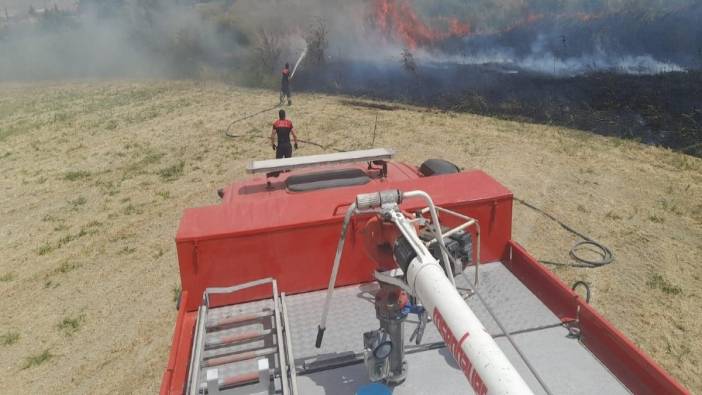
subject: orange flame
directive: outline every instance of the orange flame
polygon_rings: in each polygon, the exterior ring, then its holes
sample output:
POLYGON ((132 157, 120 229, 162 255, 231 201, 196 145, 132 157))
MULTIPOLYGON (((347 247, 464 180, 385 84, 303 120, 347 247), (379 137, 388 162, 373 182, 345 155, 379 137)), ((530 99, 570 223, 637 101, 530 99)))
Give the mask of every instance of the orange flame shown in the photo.
POLYGON ((471 32, 470 26, 460 21, 456 17, 442 18, 441 23, 446 25, 447 31, 440 31, 433 28, 428 25, 418 17, 416 13, 407 0, 375 0, 375 17, 377 26, 379 30, 389 37, 400 40, 406 46, 411 49, 415 49, 419 46, 429 46, 439 41, 452 37, 463 37, 469 35, 471 32))

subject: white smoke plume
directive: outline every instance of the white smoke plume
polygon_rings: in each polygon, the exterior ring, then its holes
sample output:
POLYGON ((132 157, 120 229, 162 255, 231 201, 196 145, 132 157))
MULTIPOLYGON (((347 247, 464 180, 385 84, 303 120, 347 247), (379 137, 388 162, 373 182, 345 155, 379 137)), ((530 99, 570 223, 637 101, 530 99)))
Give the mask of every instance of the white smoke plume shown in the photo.
MULTIPOLYGON (((702 68, 702 23, 702 6, 697 0, 629 0, 479 0, 468 2, 461 0, 424 1, 412 0, 217 0, 93 0, 59 1, 48 8, 30 7, 32 1, 6 0, 0 7, 0 80, 114 77, 194 77, 206 70, 249 77, 249 72, 275 75, 282 64, 294 62, 305 47, 310 28, 318 24, 324 25, 328 46, 324 48, 322 61, 373 62, 378 63, 397 62, 408 43, 405 36, 419 33, 405 30, 425 28, 437 33, 446 30, 454 20, 471 28, 462 35, 449 36, 410 48, 419 62, 449 62, 479 64, 501 64, 518 69, 563 75, 579 74, 599 70, 643 74, 702 68), (389 9, 396 14, 381 17, 389 9), (10 9, 5 14, 3 4, 10 9)), ((295 73, 303 72, 316 57, 307 56, 295 73)))

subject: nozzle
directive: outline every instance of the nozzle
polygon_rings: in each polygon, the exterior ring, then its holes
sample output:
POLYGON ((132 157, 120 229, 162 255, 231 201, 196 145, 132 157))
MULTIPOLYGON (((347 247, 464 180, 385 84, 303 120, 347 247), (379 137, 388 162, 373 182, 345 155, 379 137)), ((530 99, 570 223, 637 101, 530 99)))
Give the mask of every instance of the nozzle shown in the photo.
POLYGON ((321 326, 318 326, 318 330, 315 344, 316 348, 320 348, 321 346, 324 334, 326 328, 322 328, 321 326))
POLYGON ((382 206, 383 204, 392 203, 398 204, 402 202, 403 194, 398 190, 394 189, 392 190, 388 190, 377 192, 356 195, 356 207, 362 210, 378 208, 382 206))

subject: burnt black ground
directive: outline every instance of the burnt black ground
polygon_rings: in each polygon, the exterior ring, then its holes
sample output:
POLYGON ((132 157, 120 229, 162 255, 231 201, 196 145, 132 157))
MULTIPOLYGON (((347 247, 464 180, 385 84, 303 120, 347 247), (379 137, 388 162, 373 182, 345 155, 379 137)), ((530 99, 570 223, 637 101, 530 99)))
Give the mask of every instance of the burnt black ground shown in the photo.
POLYGON ((556 125, 589 131, 599 134, 637 140, 647 144, 663 146, 702 158, 702 72, 698 71, 668 73, 653 75, 635 75, 604 72, 565 77, 558 77, 524 71, 502 65, 421 64, 414 70, 409 70, 400 63, 373 64, 367 63, 338 62, 325 65, 314 70, 302 70, 295 79, 293 89, 371 98, 441 109, 523 121, 556 125))

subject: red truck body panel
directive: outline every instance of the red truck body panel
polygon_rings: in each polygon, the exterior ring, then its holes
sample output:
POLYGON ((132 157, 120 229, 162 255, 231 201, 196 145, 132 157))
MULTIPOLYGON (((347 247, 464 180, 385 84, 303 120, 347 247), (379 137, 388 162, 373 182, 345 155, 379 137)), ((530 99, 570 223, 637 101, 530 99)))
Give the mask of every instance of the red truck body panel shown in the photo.
MULTIPOLYGON (((184 391, 197 312, 205 288, 234 285, 266 277, 276 278, 281 292, 292 294, 323 289, 327 287, 344 213, 357 194, 390 189, 426 191, 437 205, 454 210, 477 219, 481 227, 481 262, 500 261, 565 323, 576 319, 578 309, 584 344, 635 394, 683 394, 687 391, 621 333, 515 242, 511 240, 512 194, 508 189, 482 171, 471 171, 427 177, 423 177, 414 167, 390 162, 388 178, 377 178, 363 185, 293 193, 284 188, 284 182, 290 173, 284 174, 267 190, 264 178, 255 178, 234 184, 225 189, 223 202, 217 205, 187 209, 182 218, 176 239, 182 286, 182 299, 174 332, 171 352, 161 387, 160 394, 180 394, 184 391)), ((372 275, 375 265, 366 253, 360 232, 366 220, 357 216, 352 223, 343 254, 337 286, 373 281, 372 275)), ((212 301, 213 305, 236 303, 270 297, 270 292, 259 287, 212 301)), ((424 205, 420 201, 406 201, 401 207, 410 212, 424 205)), ((446 225, 453 225, 447 217, 446 225)))

